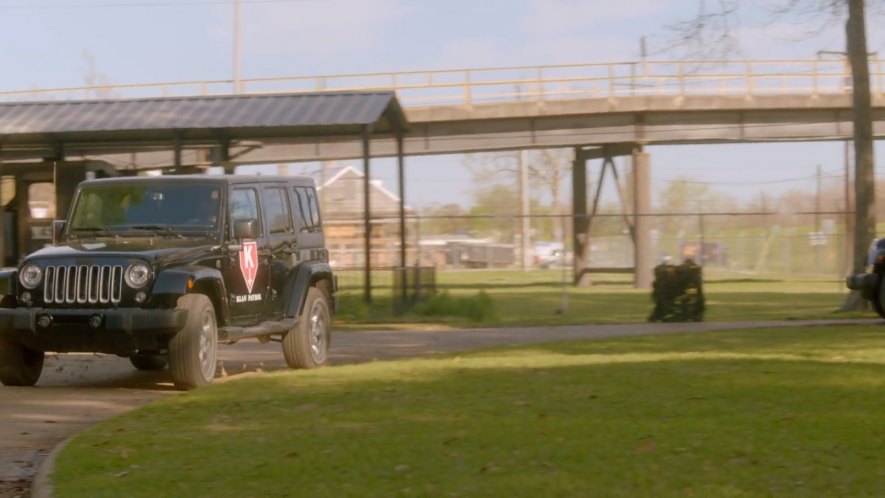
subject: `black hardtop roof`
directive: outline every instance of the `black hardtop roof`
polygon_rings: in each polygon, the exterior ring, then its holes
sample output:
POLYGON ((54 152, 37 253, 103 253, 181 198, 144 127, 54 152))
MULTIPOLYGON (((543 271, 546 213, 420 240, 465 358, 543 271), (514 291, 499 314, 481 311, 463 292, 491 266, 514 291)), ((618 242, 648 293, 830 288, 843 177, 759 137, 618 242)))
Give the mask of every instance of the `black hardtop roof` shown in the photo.
POLYGON ((311 177, 297 176, 259 175, 168 175, 164 176, 140 176, 116 177, 87 180, 80 185, 87 185, 149 183, 210 183, 226 185, 253 183, 286 183, 299 186, 315 186, 315 181, 311 177))

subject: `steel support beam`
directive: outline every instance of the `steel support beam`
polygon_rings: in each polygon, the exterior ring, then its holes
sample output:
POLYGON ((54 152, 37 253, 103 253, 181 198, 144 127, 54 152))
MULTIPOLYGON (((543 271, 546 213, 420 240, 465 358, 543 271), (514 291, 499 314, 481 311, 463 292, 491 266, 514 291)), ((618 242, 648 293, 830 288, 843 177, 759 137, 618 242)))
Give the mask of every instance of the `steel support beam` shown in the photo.
POLYGON ((368 126, 364 125, 361 132, 363 155, 364 177, 363 185, 364 223, 364 252, 365 256, 364 279, 364 299, 366 303, 371 303, 371 214, 370 191, 370 162, 371 158, 370 149, 370 131, 368 126))
POLYGON ((406 254, 406 232, 405 209, 405 187, 404 164, 403 141, 402 134, 397 134, 398 181, 399 195, 400 253, 400 265, 403 269, 400 273, 400 286, 402 303, 405 303, 407 296, 406 284, 407 282, 405 269, 407 265, 406 254))
POLYGON ((572 169, 572 202, 573 260, 573 277, 575 285, 579 285, 586 264, 584 246, 588 243, 587 224, 587 199, 586 160, 584 152, 580 147, 575 147, 572 169))
POLYGON ((634 231, 634 287, 638 289, 651 289, 653 277, 653 252, 651 236, 651 220, 649 216, 643 216, 651 213, 650 155, 638 147, 632 155, 633 175, 633 198, 634 206, 633 213, 634 219, 633 223, 634 231))

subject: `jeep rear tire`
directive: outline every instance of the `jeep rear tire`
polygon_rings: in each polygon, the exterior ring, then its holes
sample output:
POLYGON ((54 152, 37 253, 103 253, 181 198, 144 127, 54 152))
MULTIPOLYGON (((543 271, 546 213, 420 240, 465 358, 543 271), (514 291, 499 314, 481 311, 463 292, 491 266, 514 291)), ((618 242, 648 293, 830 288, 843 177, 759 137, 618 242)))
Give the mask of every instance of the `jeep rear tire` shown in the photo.
POLYGON ((177 307, 188 311, 187 321, 184 326, 169 342, 169 366, 172 379, 177 388, 187 390, 211 383, 215 375, 217 364, 217 324, 213 305, 207 296, 200 294, 188 294, 179 298, 177 307))
POLYGON ((878 274, 879 282, 878 287, 870 300, 870 304, 873 308, 873 309, 880 317, 885 318, 885 291, 885 278, 878 274))
POLYGON ((132 365, 137 369, 143 371, 159 371, 164 369, 168 363, 168 358, 166 355, 150 354, 137 354, 130 357, 129 359, 132 365))
POLYGON ((7 386, 34 386, 41 375, 45 356, 44 351, 33 351, 21 345, 4 339, 0 339, 0 382, 7 386))
POLYGON ((330 342, 330 332, 331 324, 329 306, 325 293, 316 287, 311 287, 308 291, 303 312, 299 321, 284 337, 282 341, 282 348, 287 365, 291 368, 301 368, 305 369, 321 367, 328 363, 328 350, 330 342))

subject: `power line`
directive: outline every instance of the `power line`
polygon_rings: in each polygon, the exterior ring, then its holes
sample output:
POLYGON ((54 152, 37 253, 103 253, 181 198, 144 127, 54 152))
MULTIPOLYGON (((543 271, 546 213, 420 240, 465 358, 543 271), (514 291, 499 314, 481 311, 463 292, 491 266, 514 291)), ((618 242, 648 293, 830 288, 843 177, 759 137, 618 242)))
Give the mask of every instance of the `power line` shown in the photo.
MULTIPOLYGON (((732 182, 720 181, 708 181, 684 179, 664 180, 660 180, 661 182, 672 183, 680 183, 706 185, 714 186, 719 185, 726 185, 739 186, 744 185, 748 186, 757 185, 788 183, 812 180, 817 178, 816 174, 811 176, 806 176, 773 180, 751 181, 736 181, 732 182)), ((822 179, 844 178, 843 174, 822 175, 822 179)))
MULTIPOLYGON (((0 9, 29 10, 74 9, 107 8, 128 8, 161 7, 198 6, 227 5, 233 5, 235 0, 192 0, 170 1, 165 1, 149 2, 142 1, 132 2, 105 2, 36 4, 32 3, 26 4, 0 4, 0 9)), ((322 1, 320 0, 240 0, 240 4, 268 4, 291 3, 300 3, 310 1, 322 1)))

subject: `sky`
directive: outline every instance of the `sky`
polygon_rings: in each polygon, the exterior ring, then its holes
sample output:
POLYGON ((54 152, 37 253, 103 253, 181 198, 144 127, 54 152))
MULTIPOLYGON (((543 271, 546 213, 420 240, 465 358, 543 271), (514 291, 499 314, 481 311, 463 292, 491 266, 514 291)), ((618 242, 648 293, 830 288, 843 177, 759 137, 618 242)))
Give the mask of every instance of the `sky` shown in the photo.
MULTIPOLYGON (((637 61, 640 57, 640 39, 645 38, 648 60, 669 60, 681 54, 661 51, 668 41, 666 26, 690 17, 698 11, 699 0, 336 0, 240 0, 240 75, 244 78, 483 67, 637 61)), ((0 90, 83 86, 88 79, 115 84, 196 80, 231 79, 233 72, 233 0, 0 0, 0 68, 0 90)), ((842 181, 843 151, 842 143, 797 143, 670 146, 650 147, 654 192, 660 191, 674 178, 689 177, 743 200, 757 198, 762 191, 774 194, 793 188, 813 189, 816 166, 820 165, 830 181, 842 181)), ((812 16, 773 16, 764 7, 786 2, 777 0, 743 1, 734 26, 736 58, 763 59, 811 59, 821 50, 844 51, 844 30, 841 23, 812 16)), ((413 158, 407 160, 407 202, 415 208, 454 201, 467 206, 471 200, 471 177, 458 155, 413 158)), ((868 18, 869 51, 885 51, 885 32, 877 6, 868 18)), ((373 161, 373 175, 393 191, 397 190, 392 160, 373 161)), ((291 172, 310 171, 316 165, 293 165, 291 172)), ((882 164, 883 153, 877 150, 877 164, 882 164)))

